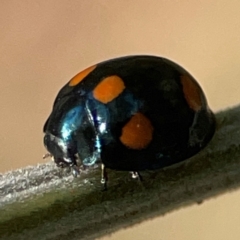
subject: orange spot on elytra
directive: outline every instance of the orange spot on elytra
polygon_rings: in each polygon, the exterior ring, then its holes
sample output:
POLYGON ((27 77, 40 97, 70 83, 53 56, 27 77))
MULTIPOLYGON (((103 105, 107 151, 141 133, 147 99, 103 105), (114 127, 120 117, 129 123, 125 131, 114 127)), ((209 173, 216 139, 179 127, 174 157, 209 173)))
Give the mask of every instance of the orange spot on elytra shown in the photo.
POLYGON ((182 75, 181 77, 181 81, 183 88, 184 96, 190 108, 194 110, 194 111, 198 111, 202 108, 204 103, 203 102, 204 97, 202 96, 203 94, 201 89, 195 81, 192 80, 190 76, 186 75, 182 75))
POLYGON ((93 94, 94 98, 101 102, 106 104, 106 103, 110 102, 114 99, 120 94, 122 93, 125 88, 125 86, 123 80, 119 77, 115 75, 107 77, 100 82, 95 88, 93 91, 93 94))
POLYGON ((69 85, 70 86, 74 86, 78 84, 90 73, 96 68, 96 65, 92 66, 86 69, 79 73, 70 80, 69 85))
POLYGON ((146 146, 151 142, 153 133, 153 127, 149 119, 141 113, 136 113, 123 128, 122 130, 122 134, 120 138, 120 141, 125 145, 130 148, 138 150, 148 147, 146 146))

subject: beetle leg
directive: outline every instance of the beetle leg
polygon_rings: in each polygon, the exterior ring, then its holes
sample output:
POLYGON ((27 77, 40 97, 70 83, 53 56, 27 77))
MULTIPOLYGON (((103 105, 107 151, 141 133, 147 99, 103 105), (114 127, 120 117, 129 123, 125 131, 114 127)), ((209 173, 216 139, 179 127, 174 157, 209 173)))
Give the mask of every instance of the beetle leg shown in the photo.
POLYGON ((77 165, 74 164, 71 168, 72 168, 72 174, 75 178, 76 177, 81 174, 80 173, 78 166, 77 168, 77 165))
POLYGON ((105 166, 104 164, 101 164, 101 183, 103 187, 103 191, 107 190, 107 184, 108 178, 105 166))
POLYGON ((142 177, 139 172, 133 171, 131 171, 130 174, 131 174, 133 179, 136 179, 141 182, 142 181, 142 177))

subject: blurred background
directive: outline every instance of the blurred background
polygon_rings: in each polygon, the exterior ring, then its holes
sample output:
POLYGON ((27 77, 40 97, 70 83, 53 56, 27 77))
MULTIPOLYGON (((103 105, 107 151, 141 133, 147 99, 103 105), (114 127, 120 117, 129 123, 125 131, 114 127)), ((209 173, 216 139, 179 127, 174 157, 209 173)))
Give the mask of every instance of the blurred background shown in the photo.
MULTIPOLYGON (((223 0, 184 0, 180 1, 176 0, 169 1, 163 0, 133 0, 123 1, 101 0, 74 0, 70 1, 64 0, 35 1, 25 0, 1 1, 0 16, 1 29, 0 34, 0 63, 1 81, 0 108, 2 112, 0 120, 0 145, 0 173, 18 168, 43 162, 42 156, 45 152, 42 142, 43 135, 42 131, 43 125, 51 110, 53 102, 59 89, 74 75, 85 68, 100 61, 124 55, 139 54, 147 54, 163 56, 176 62, 188 70, 198 81, 204 90, 210 106, 215 112, 240 103, 239 91, 240 81, 240 71, 239 67, 240 53, 240 2, 236 0, 227 1, 223 0)), ((240 230, 239 226, 240 218, 240 191, 235 191, 207 201, 199 206, 193 206, 178 210, 166 215, 102 238, 106 240, 117 239, 128 239, 191 240, 240 239, 240 230)))

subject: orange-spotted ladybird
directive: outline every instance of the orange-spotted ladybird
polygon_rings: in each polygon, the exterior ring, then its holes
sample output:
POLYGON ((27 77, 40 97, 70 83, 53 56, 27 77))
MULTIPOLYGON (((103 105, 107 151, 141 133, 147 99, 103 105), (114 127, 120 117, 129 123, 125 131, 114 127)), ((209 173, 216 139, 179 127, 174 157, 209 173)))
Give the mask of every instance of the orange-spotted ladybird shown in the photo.
POLYGON ((98 162, 102 164, 102 183, 106 186, 107 177, 105 168, 127 171, 131 171, 134 177, 139 176, 137 171, 159 169, 177 163, 194 155, 204 148, 213 136, 215 129, 215 118, 207 103, 205 96, 201 88, 194 78, 185 70, 175 63, 167 59, 153 56, 127 56, 102 62, 90 67, 79 73, 68 82, 59 92, 54 103, 52 112, 44 126, 44 144, 57 165, 61 167, 71 167, 74 174, 78 174, 77 157, 81 160, 82 166, 91 166, 98 162))

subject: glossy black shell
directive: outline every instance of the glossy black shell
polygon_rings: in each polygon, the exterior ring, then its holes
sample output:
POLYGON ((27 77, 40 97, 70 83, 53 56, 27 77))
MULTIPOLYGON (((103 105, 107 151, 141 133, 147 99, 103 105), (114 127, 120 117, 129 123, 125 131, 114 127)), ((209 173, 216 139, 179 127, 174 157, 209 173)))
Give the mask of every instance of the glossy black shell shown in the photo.
POLYGON ((189 73, 178 65, 166 59, 153 56, 129 56, 110 60, 100 63, 78 84, 71 86, 67 83, 58 93, 52 111, 44 127, 45 136, 44 143, 49 152, 53 155, 55 162, 59 165, 76 165, 75 157, 77 153, 84 165, 92 165, 96 162, 100 161, 108 168, 119 170, 136 171, 161 168, 181 161, 190 157, 200 151, 211 139, 215 130, 215 118, 208 106, 206 99, 199 85, 189 73), (123 144, 120 140, 123 128, 133 115, 140 112, 149 119, 153 128, 152 140, 147 146, 141 149, 133 149, 123 144), (124 81, 125 88, 118 96, 108 103, 103 103, 94 98, 93 91, 104 78, 114 75, 119 77, 124 81), (197 91, 197 104, 194 103, 196 95, 189 86, 185 87, 182 80, 185 75, 197 91))

